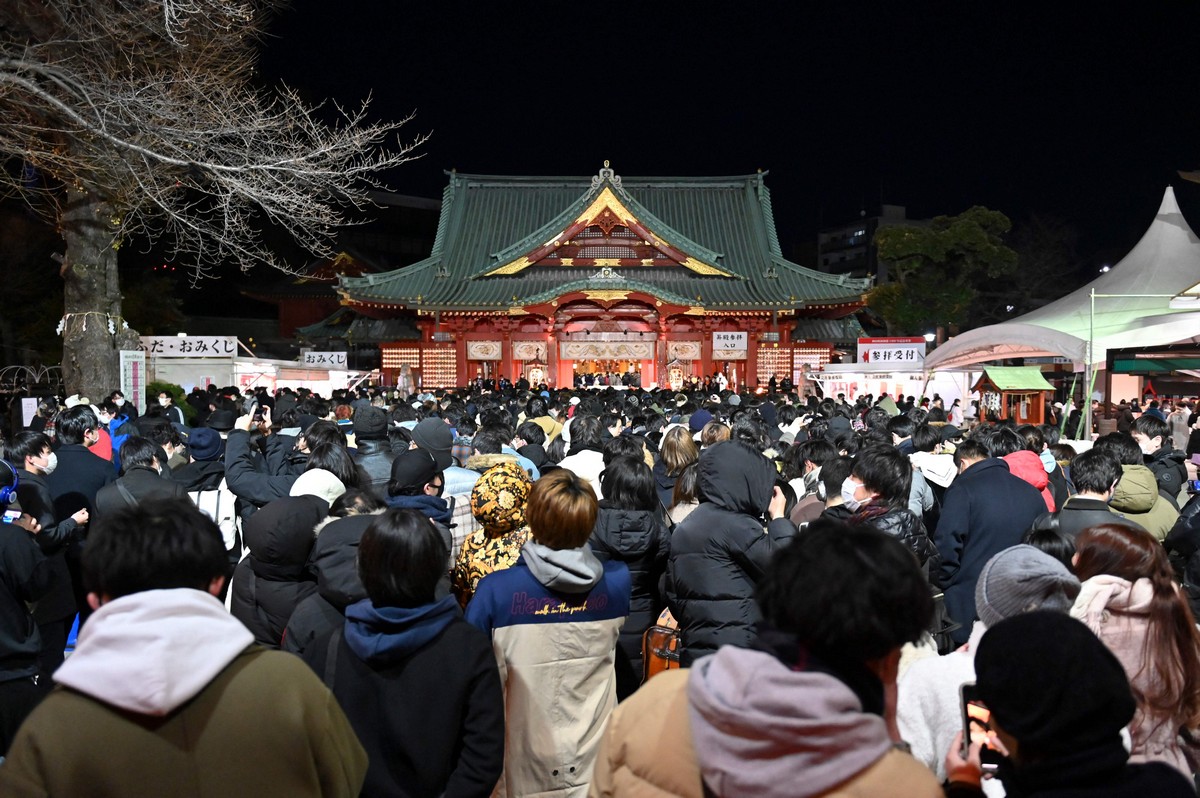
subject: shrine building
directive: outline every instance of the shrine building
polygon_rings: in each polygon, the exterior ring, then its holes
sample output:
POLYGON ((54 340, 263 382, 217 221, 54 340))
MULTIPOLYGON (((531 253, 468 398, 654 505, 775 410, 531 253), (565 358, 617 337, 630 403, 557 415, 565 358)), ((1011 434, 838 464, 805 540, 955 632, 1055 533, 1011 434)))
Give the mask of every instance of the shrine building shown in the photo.
POLYGON ((407 364, 427 388, 466 385, 478 375, 570 387, 578 374, 594 372, 636 374, 641 385, 678 385, 688 377, 724 372, 733 385, 750 387, 830 361, 834 344, 811 333, 833 323, 849 341, 863 333, 852 315, 863 307, 871 281, 817 272, 783 258, 764 173, 737 177, 623 178, 606 164, 595 177, 543 177, 448 174, 432 255, 421 262, 389 272, 340 277, 341 304, 375 319, 408 318, 420 333, 419 339, 380 343, 385 381, 393 385, 401 367, 407 364))

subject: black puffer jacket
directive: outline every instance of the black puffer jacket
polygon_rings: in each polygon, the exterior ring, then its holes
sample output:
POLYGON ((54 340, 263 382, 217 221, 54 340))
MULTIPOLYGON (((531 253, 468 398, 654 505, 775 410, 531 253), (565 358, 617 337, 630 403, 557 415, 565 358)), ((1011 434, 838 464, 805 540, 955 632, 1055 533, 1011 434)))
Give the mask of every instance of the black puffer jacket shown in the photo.
POLYGON ((315 540, 313 530, 328 514, 328 505, 322 498, 304 495, 278 499, 267 504, 247 521, 244 528, 245 543, 251 552, 237 565, 233 578, 231 612, 254 634, 256 642, 278 650, 286 624, 299 602, 316 592, 317 584, 304 569, 315 540))
POLYGON ((634 669, 634 673, 641 673, 641 637, 665 606, 661 583, 665 573, 670 544, 669 531, 660 521, 657 513, 637 510, 623 510, 605 506, 606 502, 602 502, 590 540, 591 549, 600 559, 624 562, 629 570, 632 584, 630 613, 621 631, 619 643, 634 669))
POLYGON ((1154 474, 1161 495, 1168 500, 1173 507, 1178 508, 1180 504, 1178 498, 1186 483, 1188 476, 1184 453, 1175 449, 1165 447, 1146 458, 1146 464, 1154 474))
POLYGON ((1191 606, 1194 615, 1200 615, 1200 495, 1192 495, 1181 511, 1179 517, 1163 543, 1191 606))
POLYGON ((921 519, 906 508, 875 508, 868 505, 851 517, 851 523, 872 525, 884 532, 895 537, 915 554, 920 564, 932 581, 936 581, 940 558, 936 548, 931 541, 921 519))
POLYGON ((698 466, 698 486, 706 499, 677 527, 671 539, 667 579, 667 602, 681 629, 681 664, 688 667, 697 658, 714 652, 722 645, 748 646, 754 636, 754 626, 760 616, 753 599, 754 588, 774 554, 789 543, 798 530, 786 517, 769 522, 764 535, 762 517, 771 501, 776 471, 768 460, 752 448, 737 441, 723 441, 703 451, 698 466))
POLYGON ((282 646, 284 650, 302 655, 313 640, 339 627, 345 620, 344 614, 346 607, 367 597, 357 571, 357 557, 359 542, 367 527, 378 516, 370 514, 333 519, 322 527, 310 554, 306 570, 316 580, 317 592, 301 600, 288 620, 282 646))

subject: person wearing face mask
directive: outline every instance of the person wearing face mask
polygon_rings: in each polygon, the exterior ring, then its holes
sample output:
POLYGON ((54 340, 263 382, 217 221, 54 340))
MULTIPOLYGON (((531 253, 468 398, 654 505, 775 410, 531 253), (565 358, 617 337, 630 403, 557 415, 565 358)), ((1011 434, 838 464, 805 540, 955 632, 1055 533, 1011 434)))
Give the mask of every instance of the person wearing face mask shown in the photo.
POLYGON ((63 661, 65 643, 77 609, 64 554, 66 547, 76 539, 89 521, 88 510, 82 509, 62 518, 56 516, 51 492, 45 477, 57 469, 57 457, 46 434, 34 432, 21 432, 5 447, 5 458, 18 469, 19 485, 16 494, 22 510, 41 526, 41 532, 34 538, 48 562, 52 577, 52 587, 35 605, 33 615, 38 625, 42 643, 38 663, 40 676, 46 679, 63 661))
POLYGON ((1020 543, 1023 535, 1037 517, 1047 509, 1039 490, 1009 471, 1009 463, 999 457, 993 457, 986 443, 974 437, 958 445, 954 457, 959 473, 946 491, 942 511, 933 539, 942 561, 936 575, 944 589, 946 609, 952 620, 961 625, 950 633, 956 646, 966 642, 976 619, 975 586, 984 565, 998 552, 1020 543))
POLYGON ((855 524, 869 524, 897 538, 912 550, 922 566, 931 576, 937 560, 937 553, 930 541, 923 522, 907 508, 912 476, 912 467, 906 456, 890 446, 875 446, 859 452, 855 458, 851 474, 842 482, 841 493, 844 507, 852 513, 848 521, 855 524))

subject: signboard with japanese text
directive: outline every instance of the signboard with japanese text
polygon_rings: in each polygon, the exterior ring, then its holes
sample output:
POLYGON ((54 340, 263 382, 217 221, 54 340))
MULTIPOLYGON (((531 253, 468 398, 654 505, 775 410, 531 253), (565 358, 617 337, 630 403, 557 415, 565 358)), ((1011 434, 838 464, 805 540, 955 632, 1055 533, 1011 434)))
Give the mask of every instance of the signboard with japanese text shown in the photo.
POLYGON ((712 359, 717 360, 743 360, 747 358, 748 344, 748 334, 744 332, 713 332, 713 350, 712 359))
POLYGON ((122 395, 133 404, 139 414, 144 413, 146 408, 145 386, 146 382, 146 353, 142 351, 122 350, 120 354, 119 369, 119 382, 122 395))
POLYGON ((22 398, 21 401, 22 426, 27 429, 30 425, 37 411, 38 403, 38 398, 22 398))
POLYGON ((918 369, 923 366, 927 344, 923 337, 885 337, 881 338, 858 338, 857 343, 857 363, 871 363, 894 364, 899 368, 910 369, 914 368, 918 369))
POLYGON ((329 352, 307 351, 303 353, 302 361, 303 365, 344 369, 347 364, 347 353, 343 351, 339 352, 329 352))
POLYGON ((163 357, 234 357, 238 351, 238 339, 234 336, 140 336, 140 349, 148 355, 163 357))

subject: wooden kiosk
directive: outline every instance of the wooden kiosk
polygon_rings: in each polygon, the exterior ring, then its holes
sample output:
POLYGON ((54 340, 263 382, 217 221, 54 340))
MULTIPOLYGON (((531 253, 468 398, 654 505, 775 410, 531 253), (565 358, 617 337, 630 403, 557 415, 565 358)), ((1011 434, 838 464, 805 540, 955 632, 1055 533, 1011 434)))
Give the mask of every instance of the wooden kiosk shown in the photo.
POLYGON ((1048 395, 1054 391, 1053 386, 1047 382, 1039 368, 1031 366, 1027 367, 988 367, 971 389, 980 393, 980 406, 984 418, 993 412, 998 420, 1012 419, 1019 424, 1041 425, 1045 420, 1045 405, 1048 395))

